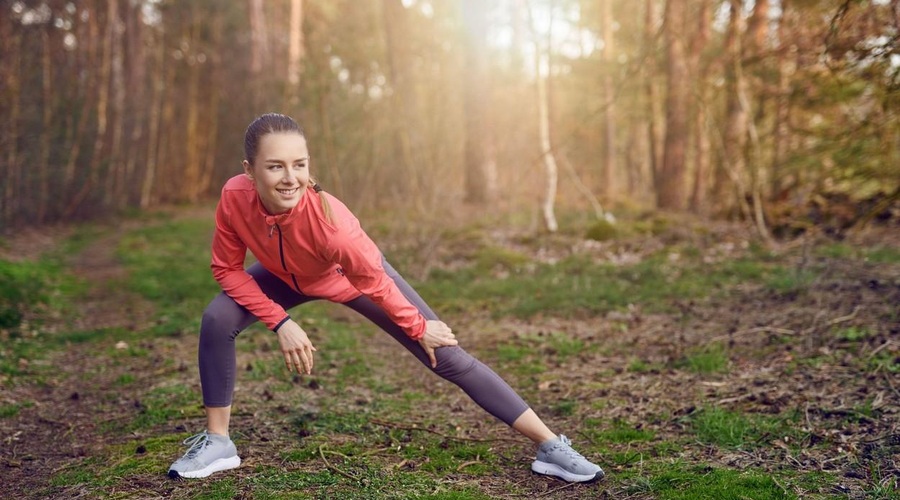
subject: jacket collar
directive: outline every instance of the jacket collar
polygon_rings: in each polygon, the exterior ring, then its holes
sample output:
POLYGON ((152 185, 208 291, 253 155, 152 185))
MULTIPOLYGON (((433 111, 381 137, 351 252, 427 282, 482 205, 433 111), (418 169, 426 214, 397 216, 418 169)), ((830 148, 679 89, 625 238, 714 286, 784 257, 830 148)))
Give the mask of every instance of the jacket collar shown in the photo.
POLYGON ((305 210, 310 196, 310 188, 307 191, 297 204, 297 205, 287 212, 280 214, 272 215, 267 212, 260 199, 257 192, 254 204, 258 212, 265 220, 267 227, 272 227, 277 224, 280 225, 288 225, 297 218, 299 214, 305 210))

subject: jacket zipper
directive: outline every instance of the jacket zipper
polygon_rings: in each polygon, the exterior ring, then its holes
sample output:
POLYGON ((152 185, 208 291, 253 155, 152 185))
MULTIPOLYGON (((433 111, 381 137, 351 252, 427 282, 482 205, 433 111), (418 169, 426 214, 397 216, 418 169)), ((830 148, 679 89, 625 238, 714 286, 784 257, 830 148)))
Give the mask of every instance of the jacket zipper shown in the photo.
MULTIPOLYGON (((281 230, 279 225, 276 223, 273 227, 273 229, 277 229, 278 233, 278 243, 280 260, 283 268, 285 272, 289 272, 286 263, 284 255, 283 246, 282 230, 281 230)), ((299 286, 294 273, 290 272, 290 275, 295 288, 299 293, 303 293, 299 286)), ((270 229, 270 237, 272 232, 270 229)))

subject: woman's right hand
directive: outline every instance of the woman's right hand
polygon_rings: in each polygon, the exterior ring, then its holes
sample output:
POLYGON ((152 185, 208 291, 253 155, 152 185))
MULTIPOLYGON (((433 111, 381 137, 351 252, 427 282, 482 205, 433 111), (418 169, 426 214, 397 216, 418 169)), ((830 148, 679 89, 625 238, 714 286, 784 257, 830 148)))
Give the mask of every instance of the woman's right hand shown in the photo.
POLYGON ((295 371, 299 374, 311 374, 313 366, 313 352, 318 351, 311 343, 305 331, 292 319, 288 319, 285 323, 280 326, 277 331, 278 338, 288 371, 295 371))
POLYGON ((435 349, 441 347, 459 345, 450 327, 443 322, 438 320, 427 320, 425 334, 418 342, 423 348, 427 354, 430 360, 432 368, 437 368, 437 361, 435 355, 435 349))

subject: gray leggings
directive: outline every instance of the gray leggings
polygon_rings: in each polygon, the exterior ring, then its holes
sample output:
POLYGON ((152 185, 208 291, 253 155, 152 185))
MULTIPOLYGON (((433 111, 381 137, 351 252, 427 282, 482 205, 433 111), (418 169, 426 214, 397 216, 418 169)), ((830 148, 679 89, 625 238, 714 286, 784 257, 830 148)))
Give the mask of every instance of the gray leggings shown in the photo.
MULTIPOLYGON (((432 369, 427 354, 417 341, 411 339, 386 314, 380 307, 364 295, 343 304, 360 313, 389 334, 436 374, 460 387, 479 405, 498 419, 510 425, 527 410, 528 406, 516 392, 491 369, 457 346, 447 346, 434 350, 438 368, 432 369)), ((208 407, 223 407, 231 405, 236 375, 236 361, 235 340, 239 333, 257 321, 256 317, 225 294, 221 292, 204 311, 201 324, 198 357, 204 404, 208 407)), ((318 298, 300 294, 256 262, 247 269, 266 295, 286 310, 318 298)), ((416 307, 426 319, 434 320, 439 319, 412 287, 384 260, 384 268, 406 298, 416 307)))

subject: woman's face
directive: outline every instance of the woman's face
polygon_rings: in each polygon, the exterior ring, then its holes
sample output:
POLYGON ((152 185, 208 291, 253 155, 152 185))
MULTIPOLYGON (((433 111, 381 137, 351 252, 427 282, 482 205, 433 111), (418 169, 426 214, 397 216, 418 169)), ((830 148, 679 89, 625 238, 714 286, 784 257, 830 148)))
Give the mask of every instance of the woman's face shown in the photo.
POLYGON ((288 132, 284 133, 271 133, 261 136, 253 166, 246 161, 243 163, 246 175, 254 182, 262 203, 266 210, 273 215, 284 213, 295 207, 305 193, 309 182, 309 155, 305 138, 297 133, 288 132))

